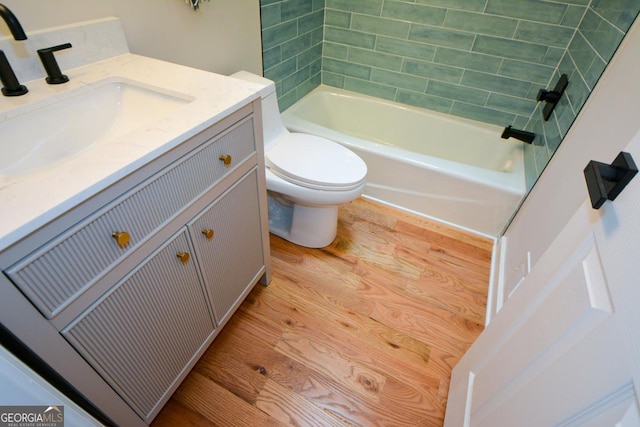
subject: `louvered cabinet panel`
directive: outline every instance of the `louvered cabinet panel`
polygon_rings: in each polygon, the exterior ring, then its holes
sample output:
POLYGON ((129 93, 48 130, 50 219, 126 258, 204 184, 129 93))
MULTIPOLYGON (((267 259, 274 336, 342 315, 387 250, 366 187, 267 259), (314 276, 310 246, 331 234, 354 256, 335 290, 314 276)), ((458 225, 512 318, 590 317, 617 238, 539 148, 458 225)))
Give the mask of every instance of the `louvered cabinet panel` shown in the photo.
POLYGON ((75 322, 64 329, 63 335, 141 417, 148 421, 154 416, 163 400, 197 353, 214 331, 214 322, 201 285, 194 257, 185 262, 178 257, 177 253, 191 253, 189 243, 184 227, 182 232, 167 243, 115 286, 113 290, 91 307, 75 322))
POLYGON ((208 294, 219 324, 223 324, 243 297, 264 264, 259 204, 257 171, 255 170, 238 182, 195 219, 189 226, 208 294))
POLYGON ((133 249, 239 165, 255 153, 253 118, 249 117, 160 173, 125 194, 63 235, 11 267, 6 272, 11 279, 46 317, 52 318, 74 300, 118 262, 131 253, 133 249), (124 232, 129 234, 131 242, 121 247, 113 236, 113 232, 124 232), (225 165, 225 158, 231 162, 225 165))

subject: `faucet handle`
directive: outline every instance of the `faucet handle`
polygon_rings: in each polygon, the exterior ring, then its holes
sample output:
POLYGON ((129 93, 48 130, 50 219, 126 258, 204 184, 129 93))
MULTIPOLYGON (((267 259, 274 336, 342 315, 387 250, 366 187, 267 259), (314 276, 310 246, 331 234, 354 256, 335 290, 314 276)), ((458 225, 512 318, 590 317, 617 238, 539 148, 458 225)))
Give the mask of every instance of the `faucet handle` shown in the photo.
POLYGON ((48 84, 61 84, 69 81, 68 76, 64 75, 61 71, 54 56, 54 52, 73 47, 70 42, 60 45, 39 49, 37 51, 44 68, 47 73, 46 80, 48 84))
POLYGON ((0 81, 2 85, 1 91, 4 96, 19 96, 27 93, 28 89, 23 85, 21 85, 12 69, 4 52, 0 49, 0 81))

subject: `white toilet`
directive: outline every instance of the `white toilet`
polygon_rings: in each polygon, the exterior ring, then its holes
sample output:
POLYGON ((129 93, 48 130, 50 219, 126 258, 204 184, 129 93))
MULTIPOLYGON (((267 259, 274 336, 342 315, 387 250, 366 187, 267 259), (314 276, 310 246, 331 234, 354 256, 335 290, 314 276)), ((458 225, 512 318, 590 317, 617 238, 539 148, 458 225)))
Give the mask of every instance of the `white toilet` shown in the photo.
POLYGON ((273 81, 251 73, 241 71, 230 76, 262 85, 265 88, 260 91, 262 103, 263 132, 268 196, 270 232, 296 244, 307 247, 318 248, 327 246, 334 240, 337 230, 338 205, 352 201, 363 193, 366 182, 367 167, 363 160, 344 146, 320 137, 301 133, 292 133, 287 130, 281 119, 277 101, 275 85, 273 81))

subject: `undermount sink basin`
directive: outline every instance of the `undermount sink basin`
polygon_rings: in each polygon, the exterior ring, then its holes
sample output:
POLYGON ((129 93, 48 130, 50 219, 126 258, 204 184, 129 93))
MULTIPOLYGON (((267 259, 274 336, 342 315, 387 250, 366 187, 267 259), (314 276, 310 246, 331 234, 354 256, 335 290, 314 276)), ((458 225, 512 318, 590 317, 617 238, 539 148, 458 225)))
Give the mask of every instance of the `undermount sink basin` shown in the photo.
POLYGON ((106 80, 83 88, 71 96, 57 95, 48 100, 45 105, 40 104, 12 118, 0 122, 0 173, 9 176, 24 175, 35 172, 69 158, 91 147, 113 141, 141 128, 152 121, 164 117, 169 113, 192 101, 191 97, 169 93, 159 89, 144 87, 136 83, 122 80, 106 80))

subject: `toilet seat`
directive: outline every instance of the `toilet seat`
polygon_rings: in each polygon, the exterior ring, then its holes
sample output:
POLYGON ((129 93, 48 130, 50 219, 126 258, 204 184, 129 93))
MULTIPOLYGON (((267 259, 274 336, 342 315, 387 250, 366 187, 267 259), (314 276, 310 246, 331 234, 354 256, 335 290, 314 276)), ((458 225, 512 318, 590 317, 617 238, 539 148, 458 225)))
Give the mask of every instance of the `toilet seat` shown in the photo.
POLYGON ((291 133, 281 138, 265 155, 265 163, 274 175, 294 184, 308 188, 335 191, 354 189, 362 185, 366 180, 367 167, 363 160, 354 153, 341 145, 332 141, 312 135, 297 133, 291 133))

